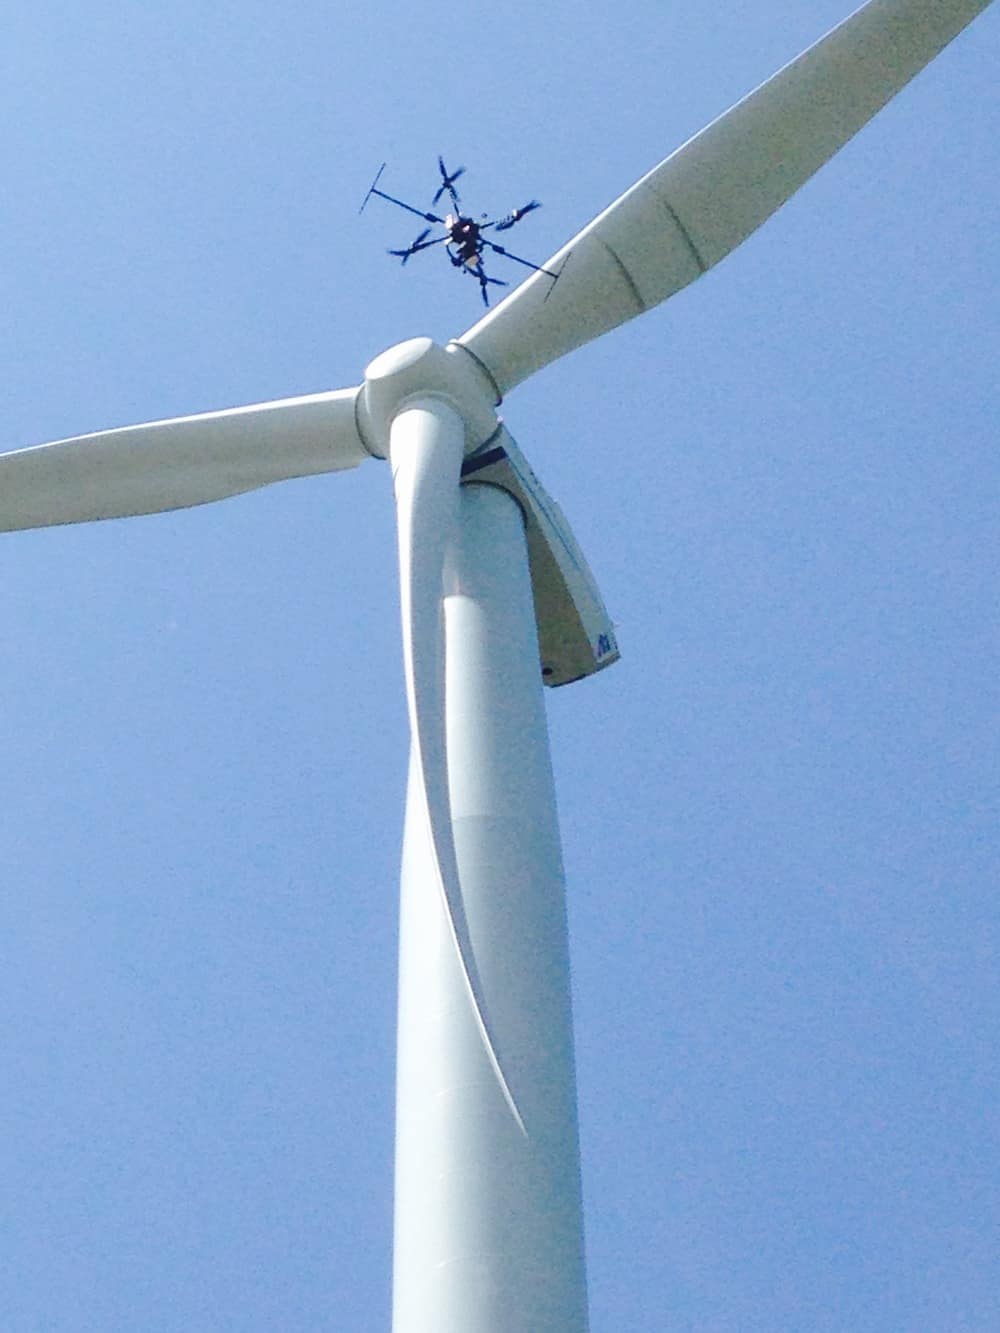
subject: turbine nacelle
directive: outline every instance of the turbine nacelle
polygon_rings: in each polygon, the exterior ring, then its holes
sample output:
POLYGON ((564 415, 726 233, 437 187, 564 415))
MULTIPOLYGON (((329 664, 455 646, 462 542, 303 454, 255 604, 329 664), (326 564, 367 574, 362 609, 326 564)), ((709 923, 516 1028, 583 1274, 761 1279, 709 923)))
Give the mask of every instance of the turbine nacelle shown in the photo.
MULTIPOLYGON (((448 408, 463 422, 465 464, 453 475, 452 484, 492 485, 514 497, 524 518, 541 653, 540 667, 545 684, 555 686, 569 683, 611 665, 619 656, 613 626, 590 570, 558 505, 550 498, 496 414, 497 394, 491 378, 472 354, 455 342, 443 348, 428 337, 417 337, 389 348, 370 363, 357 399, 357 427, 367 449, 377 457, 389 457, 394 422, 413 407, 448 408)), ((392 456, 394 476, 406 463, 398 445, 392 456)))

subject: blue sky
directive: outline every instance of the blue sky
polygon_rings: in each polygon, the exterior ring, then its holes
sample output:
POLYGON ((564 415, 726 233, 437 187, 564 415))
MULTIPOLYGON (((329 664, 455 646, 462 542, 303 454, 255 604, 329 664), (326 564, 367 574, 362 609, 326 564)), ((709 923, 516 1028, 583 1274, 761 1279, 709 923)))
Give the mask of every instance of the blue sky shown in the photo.
MULTIPOLYGON (((609 673, 548 696, 569 890, 593 1330, 993 1330, 999 1325, 997 711, 998 39, 994 7, 747 245, 668 304, 554 365, 509 396, 505 421, 573 523, 617 623, 624 660, 609 673)), ((385 1330, 389 1313, 396 892, 406 751, 389 472, 375 463, 185 513, 0 537, 0 1014, 0 1324, 13 1331, 385 1330)), ((438 151, 467 166, 465 198, 486 212, 543 199, 516 237, 539 262, 648 168, 846 14, 845 0, 723 0, 707 9, 658 5, 441 7, 233 3, 156 6, 95 3, 25 7, 7 18, 3 60, 3 449, 109 426, 354 384, 385 345, 420 333, 446 340, 478 319, 478 291, 431 253, 401 272, 383 251, 412 239, 405 215, 359 201, 383 158, 386 189, 429 201, 438 151)))

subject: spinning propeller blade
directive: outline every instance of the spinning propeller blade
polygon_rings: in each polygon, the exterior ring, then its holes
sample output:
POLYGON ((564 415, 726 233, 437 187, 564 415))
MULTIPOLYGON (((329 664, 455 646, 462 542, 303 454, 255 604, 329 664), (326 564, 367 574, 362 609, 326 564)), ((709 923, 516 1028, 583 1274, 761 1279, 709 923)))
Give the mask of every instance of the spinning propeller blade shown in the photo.
POLYGON ((99 432, 0 455, 0 531, 4 531, 160 512, 215 501, 289 478, 351 468, 370 456, 357 432, 354 407, 357 389, 347 389, 99 432))
POLYGON ((421 232, 410 246, 404 249, 389 249, 388 252, 391 256, 400 257, 404 267, 409 258, 423 248, 425 248, 423 244, 430 232, 431 228, 427 228, 421 232))
POLYGON ((478 279, 480 285, 482 298, 484 305, 489 306, 489 299, 487 289, 488 285, 508 286, 508 283, 499 279, 487 276, 480 261, 479 266, 473 267, 469 266, 469 272, 478 279))
POLYGON ((414 758, 419 776, 444 912, 485 1050, 508 1106, 523 1133, 524 1124, 501 1061, 498 1045, 489 1019, 464 907, 452 827, 446 740, 443 619, 443 572, 445 553, 456 531, 463 442, 461 426, 450 438, 439 427, 439 419, 418 402, 398 416, 392 424, 390 450, 397 514, 404 668, 414 758))
POLYGON ((438 160, 439 168, 442 179, 442 184, 435 193, 432 203, 436 205, 447 191, 454 205, 458 209, 459 203, 459 197, 454 187, 454 182, 464 174, 465 167, 461 166, 449 174, 442 158, 439 154, 438 160))
POLYGON ((525 205, 514 210, 508 215, 494 224, 496 230, 501 231, 509 229, 529 213, 541 207, 540 201, 532 200, 525 205))
POLYGON ((771 215, 988 4, 990 0, 872 0, 641 179, 544 264, 544 269, 559 275, 554 284, 541 274, 533 275, 458 339, 491 373, 501 396, 545 365, 670 297, 725 257, 771 215))

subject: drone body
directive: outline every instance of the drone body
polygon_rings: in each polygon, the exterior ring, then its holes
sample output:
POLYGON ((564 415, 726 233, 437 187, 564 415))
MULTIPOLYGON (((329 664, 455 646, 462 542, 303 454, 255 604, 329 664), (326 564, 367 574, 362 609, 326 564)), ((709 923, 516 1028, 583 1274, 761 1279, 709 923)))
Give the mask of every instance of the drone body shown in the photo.
POLYGON ((484 305, 489 305, 488 285, 507 286, 503 280, 487 276, 484 266, 485 252, 489 250, 537 272, 549 273, 546 269, 514 254, 484 236, 484 232, 491 229, 506 231, 541 204, 534 199, 499 219, 491 220, 484 214, 479 222, 461 211, 459 197, 454 183, 464 172, 464 166, 449 173, 440 155, 438 163, 442 181, 431 202, 436 205, 445 194, 449 195, 454 209, 443 218, 433 212, 421 210, 378 189, 377 185, 386 164, 382 164, 361 206, 362 212, 372 193, 445 229, 444 234, 431 237, 432 227, 425 228, 406 249, 390 249, 389 253, 400 258, 404 265, 413 254, 443 243, 452 266, 469 274, 478 280, 484 305))

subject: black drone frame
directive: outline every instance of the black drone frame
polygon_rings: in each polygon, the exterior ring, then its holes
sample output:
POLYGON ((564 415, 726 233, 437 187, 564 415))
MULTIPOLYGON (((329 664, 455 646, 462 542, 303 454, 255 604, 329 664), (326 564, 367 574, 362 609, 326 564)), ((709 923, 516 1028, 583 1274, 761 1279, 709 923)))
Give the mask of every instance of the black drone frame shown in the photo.
POLYGON ((463 270, 478 279, 484 304, 489 306, 488 285, 506 286, 510 284, 486 275, 484 268, 484 252, 488 250, 510 260, 555 279, 558 275, 518 255, 482 235, 485 230, 505 231, 512 227, 525 216, 542 205, 534 199, 501 218, 490 220, 484 214, 481 222, 461 213, 460 199, 454 183, 466 171, 463 166, 449 173, 441 156, 437 158, 442 181, 431 202, 435 206, 447 193, 455 210, 453 215, 443 218, 432 212, 422 210, 377 188, 385 163, 379 169, 358 212, 362 212, 373 193, 430 223, 446 227, 446 233, 429 239, 432 227, 426 227, 406 249, 390 249, 388 253, 401 259, 403 266, 415 254, 443 243, 452 266, 463 270))

